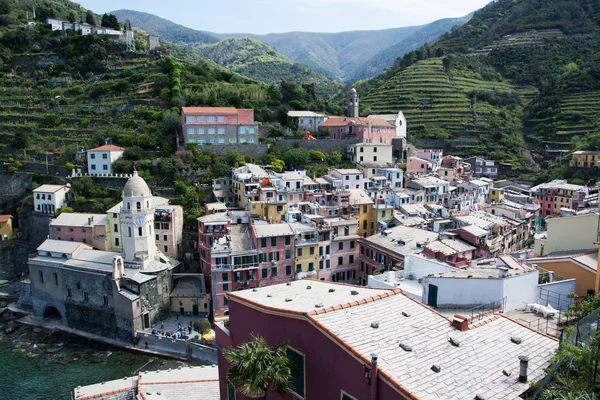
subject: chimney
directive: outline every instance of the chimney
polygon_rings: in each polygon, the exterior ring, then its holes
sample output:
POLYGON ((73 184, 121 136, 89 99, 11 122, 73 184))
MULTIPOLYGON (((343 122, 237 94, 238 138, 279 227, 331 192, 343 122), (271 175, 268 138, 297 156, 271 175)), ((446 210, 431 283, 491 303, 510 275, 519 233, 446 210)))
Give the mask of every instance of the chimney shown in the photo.
POLYGON ((371 400, 377 400, 378 396, 377 384, 378 380, 378 368, 377 363, 378 357, 376 353, 372 353, 371 356, 372 369, 371 376, 371 400))
POLYGON ((387 282, 391 283, 395 282, 395 276, 396 278, 395 271, 388 271, 387 274, 387 282))
POLYGON ((459 314, 454 314, 454 316, 451 322, 451 325, 455 328, 461 331, 466 331, 469 329, 468 325, 469 325, 467 317, 465 317, 459 314))
POLYGON ((519 378, 518 377, 519 382, 526 383, 528 379, 528 367, 529 357, 525 356, 519 356, 520 363, 520 367, 519 378))
POLYGON ((499 272, 498 273, 498 279, 499 277, 501 279, 505 277, 509 270, 507 267, 498 267, 499 272))

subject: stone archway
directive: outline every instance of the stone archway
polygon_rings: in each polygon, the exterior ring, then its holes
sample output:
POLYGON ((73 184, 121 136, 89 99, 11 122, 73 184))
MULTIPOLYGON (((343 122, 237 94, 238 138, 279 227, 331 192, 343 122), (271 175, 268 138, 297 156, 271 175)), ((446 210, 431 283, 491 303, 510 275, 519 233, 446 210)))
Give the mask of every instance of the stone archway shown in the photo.
POLYGON ((56 307, 49 305, 48 305, 44 308, 44 312, 43 315, 44 319, 57 319, 62 321, 62 316, 56 307))

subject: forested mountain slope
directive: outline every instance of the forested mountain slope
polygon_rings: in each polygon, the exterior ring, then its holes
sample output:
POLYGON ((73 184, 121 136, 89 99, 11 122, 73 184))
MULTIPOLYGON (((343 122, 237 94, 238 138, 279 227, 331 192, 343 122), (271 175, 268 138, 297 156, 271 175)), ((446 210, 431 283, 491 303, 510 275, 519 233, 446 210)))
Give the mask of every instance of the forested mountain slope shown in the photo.
POLYGON ((409 130, 416 141, 436 139, 466 154, 475 152, 523 166, 524 146, 518 145, 525 139, 532 148, 573 143, 583 146, 600 145, 599 131, 600 111, 597 100, 600 92, 599 36, 600 2, 589 0, 499 0, 476 12, 470 21, 446 34, 439 41, 399 57, 388 72, 357 85, 366 111, 391 112, 402 108, 407 116, 409 130))

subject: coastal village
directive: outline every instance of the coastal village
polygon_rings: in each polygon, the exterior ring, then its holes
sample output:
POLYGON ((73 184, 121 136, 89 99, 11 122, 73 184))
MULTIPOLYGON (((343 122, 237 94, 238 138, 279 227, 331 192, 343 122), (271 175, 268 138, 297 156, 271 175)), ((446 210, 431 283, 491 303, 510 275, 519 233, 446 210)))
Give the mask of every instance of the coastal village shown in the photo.
MULTIPOLYGON (((160 195, 137 168, 123 174, 114 168, 128 149, 107 139, 103 145, 78 151, 85 168, 73 167, 62 179, 65 183, 44 183, 32 189, 32 215, 38 222, 38 240, 25 272, 13 280, 10 304, 2 303, 1 312, 15 316, 0 326, 0 336, 10 338, 20 325, 53 330, 137 352, 196 362, 192 365, 153 371, 142 368, 126 378, 72 388, 73 400, 112 399, 261 399, 237 385, 230 375, 234 359, 230 352, 262 337, 271 347, 286 343, 283 353, 290 361, 291 379, 283 395, 272 384, 262 393, 276 399, 499 399, 538 398, 541 383, 549 379, 562 340, 583 348, 591 346, 598 318, 576 318, 573 310, 600 290, 600 151, 582 150, 569 153, 569 166, 596 176, 581 186, 560 178, 539 184, 517 178, 511 166, 478 153, 461 158, 441 148, 419 148, 411 144, 411 130, 403 112, 362 116, 358 91, 352 87, 346 92, 346 115, 328 115, 306 110, 288 110, 286 117, 297 133, 294 139, 277 138, 266 144, 263 126, 255 117, 256 109, 225 106, 180 106, 177 149, 201 151, 221 145, 237 149, 285 145, 323 153, 340 152, 342 159, 320 174, 303 169, 263 162, 257 156, 204 185, 208 188, 201 215, 190 221, 168 193, 160 195), (96 213, 73 212, 73 184, 84 178, 118 187, 121 202, 96 213), (567 335, 576 325, 577 335, 567 335)), ((86 34, 111 35, 133 47, 134 33, 52 18, 47 21, 52 30, 74 30, 86 34)), ((2 244, 20 240, 20 230, 12 227, 13 215, 0 215, 2 244)), ((158 38, 149 35, 148 46, 158 47, 158 38)))

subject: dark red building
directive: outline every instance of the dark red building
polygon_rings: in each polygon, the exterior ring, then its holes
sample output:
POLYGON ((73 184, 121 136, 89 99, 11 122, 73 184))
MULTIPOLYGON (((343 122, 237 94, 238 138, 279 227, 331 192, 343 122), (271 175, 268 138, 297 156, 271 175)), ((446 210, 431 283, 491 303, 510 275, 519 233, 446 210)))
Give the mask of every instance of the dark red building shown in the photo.
POLYGON ((464 317, 449 318, 397 290, 384 290, 307 280, 301 280, 278 285, 228 293, 230 322, 216 324, 216 342, 219 349, 220 400, 247 399, 231 387, 226 380, 227 366, 222 350, 251 340, 251 334, 261 335, 271 346, 289 340, 288 354, 292 367, 292 393, 282 395, 269 393, 268 399, 340 399, 344 400, 441 399, 514 398, 527 391, 532 383, 541 379, 558 345, 558 341, 502 315, 497 315, 473 325, 464 317), (519 380, 520 356, 528 356, 527 376, 524 383, 519 380))

